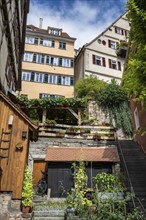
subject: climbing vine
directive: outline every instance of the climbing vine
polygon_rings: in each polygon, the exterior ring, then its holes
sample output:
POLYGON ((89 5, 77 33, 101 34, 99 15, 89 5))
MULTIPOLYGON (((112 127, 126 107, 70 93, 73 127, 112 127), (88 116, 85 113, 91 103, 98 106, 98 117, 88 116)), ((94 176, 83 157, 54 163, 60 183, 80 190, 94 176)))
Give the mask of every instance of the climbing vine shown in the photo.
MULTIPOLYGON (((84 96, 88 97, 90 93, 90 99, 92 96, 92 99, 96 100, 99 105, 100 105, 104 113, 109 117, 112 125, 114 119, 116 126, 116 128, 119 129, 121 128, 126 136, 131 136, 132 134, 132 126, 131 113, 129 105, 129 101, 127 93, 121 86, 117 84, 115 80, 112 80, 110 84, 106 83, 103 84, 102 85, 103 81, 90 77, 89 76, 88 81, 90 87, 88 87, 88 92, 84 94, 84 96), (99 88, 95 91, 99 91, 97 93, 93 90, 92 86, 91 86, 94 81, 94 87, 97 88, 99 84, 99 88), (98 82, 101 81, 101 83, 98 82), (91 93, 90 91, 91 88, 91 93)), ((83 96, 83 85, 84 80, 83 80, 80 88, 78 84, 78 90, 76 91, 80 91, 77 95, 78 97, 83 96)))
POLYGON ((128 61, 126 66, 126 70, 124 74, 123 80, 124 82, 124 86, 130 97, 131 95, 136 99, 134 100, 140 101, 145 99, 146 97, 146 24, 146 5, 145 0, 129 0, 127 4, 128 15, 127 15, 130 22, 131 22, 130 39, 130 47, 128 61))
POLYGON ((125 135, 130 136, 132 135, 132 125, 131 114, 128 97, 127 98, 127 94, 124 89, 120 86, 113 80, 110 84, 109 84, 102 90, 100 92, 97 97, 97 99, 102 109, 109 117, 112 124, 113 119, 114 119, 116 126, 117 129, 122 129, 125 135))

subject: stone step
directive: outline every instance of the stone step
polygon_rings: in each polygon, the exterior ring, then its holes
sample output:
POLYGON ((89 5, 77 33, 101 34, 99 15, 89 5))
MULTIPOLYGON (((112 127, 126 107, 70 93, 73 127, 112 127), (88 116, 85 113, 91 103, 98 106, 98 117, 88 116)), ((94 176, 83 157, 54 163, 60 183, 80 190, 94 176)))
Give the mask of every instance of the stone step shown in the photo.
POLYGON ((33 217, 33 219, 31 220, 64 220, 64 217, 33 217))
POLYGON ((54 209, 50 210, 52 209, 46 211, 42 210, 44 211, 34 211, 34 216, 39 217, 48 217, 46 216, 51 217, 63 217, 64 215, 65 210, 52 210, 54 209))

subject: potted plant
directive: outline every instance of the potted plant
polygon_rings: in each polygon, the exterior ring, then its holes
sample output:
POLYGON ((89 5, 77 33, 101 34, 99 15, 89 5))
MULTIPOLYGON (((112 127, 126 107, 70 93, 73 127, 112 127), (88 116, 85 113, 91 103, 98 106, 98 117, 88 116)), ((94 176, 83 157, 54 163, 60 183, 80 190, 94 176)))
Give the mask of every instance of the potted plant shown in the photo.
POLYGON ((90 129, 86 128, 80 128, 80 134, 86 134, 90 133, 90 129))
POLYGON ((68 133, 72 133, 72 134, 76 133, 79 129, 78 127, 72 126, 67 130, 68 133))
POLYGON ((56 132, 56 136, 59 137, 64 137, 66 132, 65 130, 59 130, 57 131, 56 132))
POLYGON ((33 195, 34 191, 33 190, 32 175, 28 167, 28 166, 25 168, 24 177, 22 191, 22 212, 26 213, 31 212, 31 211, 33 204, 33 195))
POLYGON ((93 134, 93 139, 96 140, 100 140, 102 138, 100 137, 104 135, 102 134, 97 132, 93 134))
POLYGON ((120 41, 119 45, 118 43, 116 49, 117 56, 122 57, 120 58, 125 58, 126 56, 127 49, 128 45, 128 42, 126 41, 120 41))
POLYGON ((53 120, 46 119, 45 121, 45 125, 52 126, 53 126, 57 123, 55 122, 57 121, 53 120))

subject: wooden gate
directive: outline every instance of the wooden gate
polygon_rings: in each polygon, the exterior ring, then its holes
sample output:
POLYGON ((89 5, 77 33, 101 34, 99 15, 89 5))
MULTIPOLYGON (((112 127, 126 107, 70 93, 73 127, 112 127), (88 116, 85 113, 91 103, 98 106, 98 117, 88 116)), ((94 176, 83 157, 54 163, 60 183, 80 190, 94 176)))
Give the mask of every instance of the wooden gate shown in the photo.
MULTIPOLYGON (((52 189, 51 190, 50 198, 51 197, 57 198, 62 197, 66 197, 68 192, 70 191, 73 186, 73 169, 71 169, 72 163, 58 162, 50 162, 48 165, 48 188, 52 189)), ((98 173, 105 172, 112 173, 112 163, 95 163, 95 161, 92 165, 92 163, 88 163, 88 165, 86 165, 86 171, 88 178, 88 187, 92 188, 94 185, 94 183, 92 181, 92 177, 95 177, 98 173)))
POLYGON ((71 170, 71 163, 62 163, 58 162, 60 163, 49 163, 48 168, 48 188, 52 189, 51 190, 51 197, 58 197, 56 198, 62 197, 66 197, 67 195, 67 191, 68 193, 73 185, 73 176, 71 170))

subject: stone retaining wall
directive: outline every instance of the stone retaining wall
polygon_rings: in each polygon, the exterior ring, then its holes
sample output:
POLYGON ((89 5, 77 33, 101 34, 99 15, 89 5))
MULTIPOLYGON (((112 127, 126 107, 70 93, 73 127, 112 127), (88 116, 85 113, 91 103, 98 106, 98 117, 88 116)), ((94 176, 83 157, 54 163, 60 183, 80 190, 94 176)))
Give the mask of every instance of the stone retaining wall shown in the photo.
POLYGON ((24 216, 26 218, 23 218, 22 212, 21 214, 20 207, 21 201, 19 200, 11 200, 11 193, 7 193, 3 192, 4 193, 0 193, 0 220, 29 220, 31 219, 31 214, 28 214, 28 216, 24 216))

